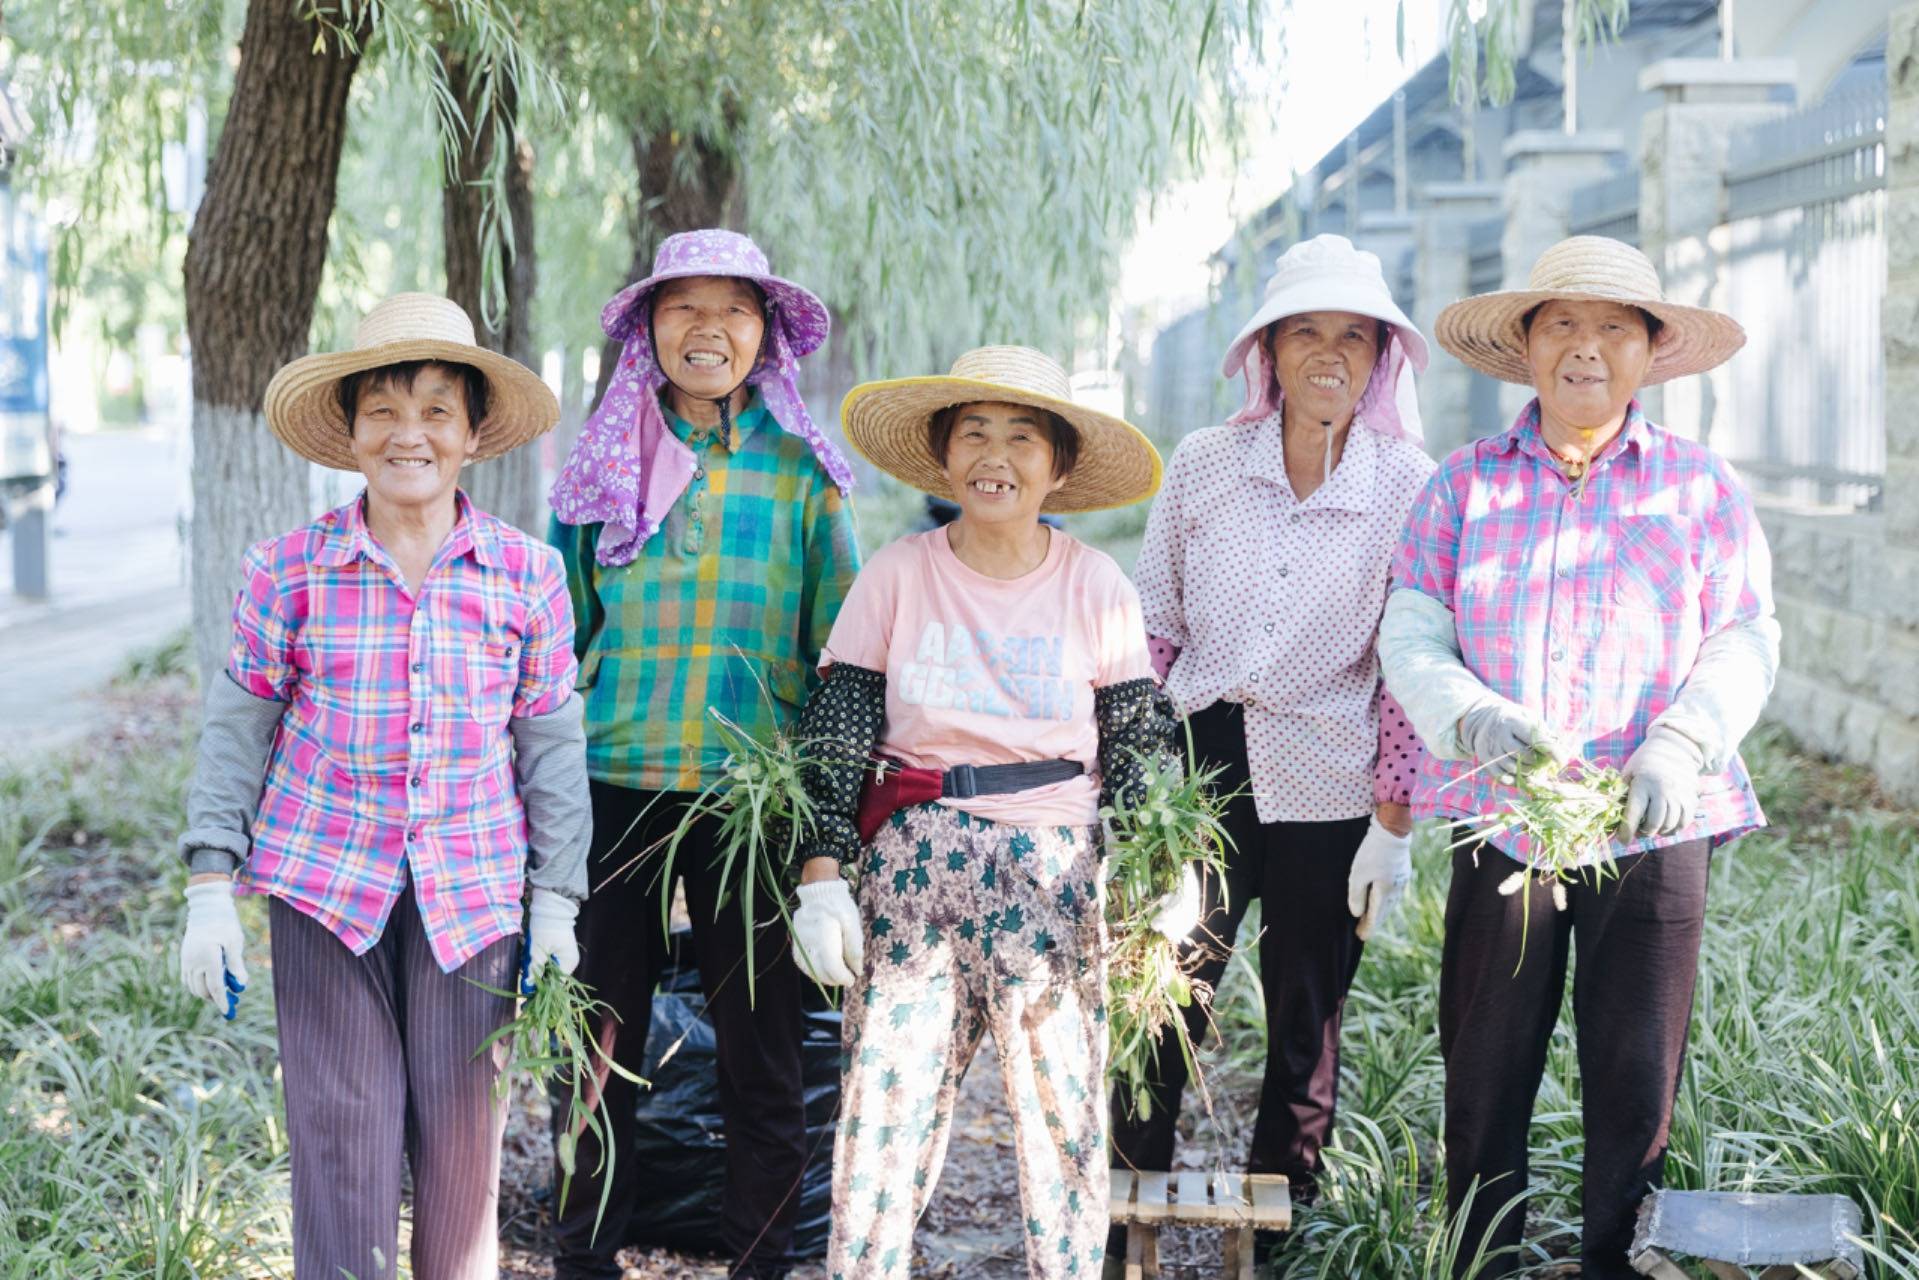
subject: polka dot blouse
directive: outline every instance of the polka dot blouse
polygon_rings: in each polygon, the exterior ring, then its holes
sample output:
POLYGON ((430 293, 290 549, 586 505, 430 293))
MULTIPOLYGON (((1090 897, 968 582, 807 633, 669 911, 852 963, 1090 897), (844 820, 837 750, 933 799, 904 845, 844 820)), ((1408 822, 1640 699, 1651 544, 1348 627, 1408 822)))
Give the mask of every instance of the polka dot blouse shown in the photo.
POLYGON ((1244 704, 1249 767, 1261 821, 1331 821, 1364 815, 1380 802, 1407 802, 1423 751, 1404 713, 1382 686, 1376 652, 1377 630, 1389 584, 1389 571, 1408 513, 1435 464, 1416 444, 1376 434, 1357 421, 1329 481, 1300 502, 1285 472, 1279 414, 1254 422, 1195 431, 1178 445, 1151 513, 1135 574, 1155 659, 1170 698, 1184 715, 1223 699, 1244 704))

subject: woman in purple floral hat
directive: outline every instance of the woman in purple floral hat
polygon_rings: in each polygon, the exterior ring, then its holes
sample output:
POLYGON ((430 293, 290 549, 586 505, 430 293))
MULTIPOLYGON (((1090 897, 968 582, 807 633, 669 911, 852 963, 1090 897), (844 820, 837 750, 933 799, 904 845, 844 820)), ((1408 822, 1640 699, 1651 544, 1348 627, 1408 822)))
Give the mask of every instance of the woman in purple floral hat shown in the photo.
MULTIPOLYGON (((674 887, 644 867, 613 875, 679 823, 692 797, 719 778, 726 751, 710 709, 762 738, 785 726, 806 700, 823 645, 859 566, 846 498, 853 481, 846 460, 811 421, 796 385, 797 361, 823 344, 830 325, 816 295, 771 273, 765 255, 747 236, 712 228, 673 235, 660 246, 651 275, 616 294, 601 314, 606 334, 624 344, 612 382, 564 465, 552 494, 552 541, 563 553, 575 611, 595 827, 588 869, 597 893, 580 916, 581 976, 611 1008, 603 1034, 620 1064, 642 1074, 652 991, 668 954, 661 899, 674 887)), ((778 905, 768 900, 755 912, 756 999, 749 1001, 746 929, 707 853, 716 832, 704 823, 676 862, 691 913, 693 947, 716 1032, 720 1099, 728 1145, 722 1246, 738 1260, 737 1277, 781 1276, 786 1270, 805 1152, 800 1058, 801 986, 778 905)), ((611 1077, 606 1084, 615 1159, 602 1230, 595 1234, 604 1178, 594 1137, 583 1133, 569 1197, 555 1208, 558 1280, 616 1277, 621 1224, 635 1207, 637 1161, 621 1157, 631 1142, 635 1087, 611 1077)))

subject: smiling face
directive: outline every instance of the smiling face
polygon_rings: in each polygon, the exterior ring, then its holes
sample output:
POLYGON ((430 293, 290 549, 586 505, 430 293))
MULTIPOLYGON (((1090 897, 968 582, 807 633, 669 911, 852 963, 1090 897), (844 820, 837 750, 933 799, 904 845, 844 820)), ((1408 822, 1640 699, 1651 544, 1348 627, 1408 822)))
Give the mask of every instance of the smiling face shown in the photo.
POLYGON ((675 387, 687 395, 707 400, 719 399, 740 386, 753 369, 761 348, 765 322, 760 296, 750 282, 734 277, 700 276, 662 283, 653 298, 653 334, 660 367, 675 387))
POLYGON ((1024 523, 1036 525, 1043 502, 1066 482, 1067 474, 1055 474, 1058 455, 1049 414, 1030 406, 991 402, 960 405, 949 411, 952 416, 951 431, 945 442, 943 470, 964 518, 980 524, 1024 523))
POLYGON ((460 369, 440 364, 424 364, 408 379, 401 376, 369 379, 357 392, 350 428, 354 458, 367 481, 369 503, 396 509, 428 510, 453 503, 461 468, 474 455, 479 443, 478 425, 469 416, 466 382, 460 369))
POLYGON ((1637 307, 1600 300, 1552 300, 1535 310, 1527 334, 1527 358, 1547 426, 1587 433, 1619 424, 1651 364, 1652 345, 1645 316, 1637 307))
POLYGON ((1268 348, 1287 411, 1340 429, 1348 424, 1371 375, 1379 354, 1379 322, 1370 317, 1344 312, 1309 312, 1280 318, 1268 331, 1268 348))

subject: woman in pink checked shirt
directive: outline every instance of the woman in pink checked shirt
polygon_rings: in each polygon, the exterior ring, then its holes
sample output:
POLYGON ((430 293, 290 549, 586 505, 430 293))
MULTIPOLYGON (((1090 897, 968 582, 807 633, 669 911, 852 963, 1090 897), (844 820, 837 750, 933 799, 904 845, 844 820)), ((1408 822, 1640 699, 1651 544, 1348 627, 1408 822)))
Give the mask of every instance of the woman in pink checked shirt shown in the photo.
POLYGON ((301 1280, 396 1276, 403 1157, 413 1172, 412 1274, 420 1280, 491 1280, 498 1275, 497 1193, 506 1098, 495 1093, 501 1054, 476 1051, 511 1015, 524 907, 527 962, 536 981, 550 962, 569 973, 580 958, 572 924, 583 896, 590 817, 569 600, 558 552, 474 507, 457 486, 462 465, 518 447, 554 425, 558 403, 532 371, 475 345, 468 315, 447 299, 406 293, 382 302, 361 323, 353 350, 305 357, 280 370, 265 393, 268 424, 302 458, 367 477, 364 494, 307 526, 256 544, 245 556, 228 668, 212 679, 182 848, 192 870, 180 964, 187 988, 231 1015, 247 976, 234 891, 266 895, 292 1179, 294 1268, 301 1280))
MULTIPOLYGON (((1309 1204, 1336 1106, 1340 1014, 1366 939, 1386 920, 1409 874, 1410 782, 1420 749, 1394 703, 1383 697, 1373 643, 1404 518, 1433 464, 1420 447, 1407 367, 1425 368, 1426 343, 1390 296, 1377 257, 1325 234, 1293 247, 1279 259, 1262 304, 1226 352, 1223 373, 1246 377, 1247 405, 1220 427, 1195 432, 1179 444, 1153 509, 1135 575, 1167 694, 1189 721, 1200 766, 1222 766, 1224 787, 1243 791, 1229 806, 1226 825, 1234 841, 1224 885, 1208 884, 1205 917, 1188 944, 1209 951, 1197 976, 1210 985, 1222 974, 1249 899, 1262 899, 1261 967, 1268 1019, 1268 1055, 1249 1168, 1289 1176, 1296 1200, 1309 1204)), ((1168 1170, 1186 1069, 1181 1054, 1164 1055, 1149 1117, 1114 1097, 1114 1165, 1168 1170)), ((1196 1040, 1206 1031, 1207 1012, 1196 1005, 1188 1018, 1196 1040)))
POLYGON ((1414 509, 1398 559, 1380 645, 1388 681, 1432 751, 1414 791, 1420 817, 1473 818, 1499 809, 1510 793, 1490 764, 1534 752, 1621 768, 1631 783, 1624 822, 1610 851, 1620 874, 1574 882, 1560 911, 1545 881, 1507 885, 1530 849, 1522 838, 1454 850, 1440 988, 1440 1044, 1446 1060, 1445 1147, 1451 1213, 1465 1216, 1459 1274, 1497 1275, 1519 1266, 1528 1173, 1528 1127, 1576 938, 1574 1000, 1585 1119, 1582 1274, 1590 1280, 1627 1280, 1637 1202, 1660 1180, 1689 1022, 1712 848, 1764 822, 1737 750, 1771 689, 1778 654, 1766 543, 1747 494, 1729 466, 1706 447, 1649 423, 1635 398, 1639 387, 1713 369, 1743 345, 1744 331, 1727 315, 1666 302, 1653 265, 1635 248, 1602 237, 1573 237, 1545 252, 1526 289, 1466 299, 1440 313, 1437 339, 1465 364, 1537 392, 1512 426, 1447 457, 1414 509), (1480 1270, 1470 1260, 1480 1245, 1495 1257, 1480 1270))

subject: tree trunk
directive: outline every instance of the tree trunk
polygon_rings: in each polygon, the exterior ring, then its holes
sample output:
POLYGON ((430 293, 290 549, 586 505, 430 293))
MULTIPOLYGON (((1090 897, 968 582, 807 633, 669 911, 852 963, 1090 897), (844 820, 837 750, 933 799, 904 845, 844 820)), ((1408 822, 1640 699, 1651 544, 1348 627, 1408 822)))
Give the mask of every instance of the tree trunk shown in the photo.
POLYGON ((278 368, 307 351, 314 305, 323 270, 342 145, 346 136, 348 94, 360 57, 329 36, 316 51, 318 28, 284 0, 250 0, 228 112, 191 233, 184 266, 185 309, 192 356, 193 515, 191 565, 195 652, 204 678, 224 666, 238 559, 250 542, 298 526, 308 515, 308 466, 273 437, 261 413, 266 385, 278 368))
MULTIPOLYGON (((443 189, 443 235, 448 296, 465 308, 473 319, 480 344, 538 370, 531 332, 531 307, 537 279, 532 180, 534 160, 531 145, 517 130, 517 102, 509 83, 498 85, 494 109, 482 116, 465 54, 444 50, 448 78, 470 132, 470 140, 443 189), (499 269, 505 287, 504 312, 489 326, 482 306, 485 274, 482 253, 482 230, 487 194, 485 178, 501 135, 513 149, 506 167, 504 216, 510 223, 509 237, 501 239, 499 269)), ((539 444, 535 443, 468 469, 462 483, 477 506, 539 537, 546 526, 539 444)))
MULTIPOLYGON (((632 141, 639 181, 640 207, 646 211, 637 221, 634 234, 634 253, 626 281, 638 281, 650 274, 654 255, 661 241, 674 233, 708 227, 738 227, 743 220, 737 156, 731 149, 700 139, 690 139, 669 130, 650 131, 636 128, 632 141), (676 172, 675 160, 683 148, 689 150, 693 158, 691 180, 682 180, 676 172)), ((620 344, 609 340, 604 345, 594 400, 596 406, 604 395, 620 355, 620 344)))

